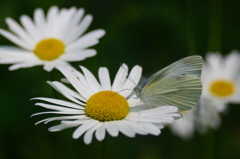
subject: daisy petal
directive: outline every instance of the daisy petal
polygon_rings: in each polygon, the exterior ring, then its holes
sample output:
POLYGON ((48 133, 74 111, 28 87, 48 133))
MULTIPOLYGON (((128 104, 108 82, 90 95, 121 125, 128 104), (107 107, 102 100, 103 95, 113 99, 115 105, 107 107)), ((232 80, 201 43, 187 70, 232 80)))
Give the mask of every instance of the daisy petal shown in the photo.
MULTIPOLYGON (((84 33, 90 25, 92 21, 93 17, 90 15, 86 15, 82 21, 81 22, 79 26, 77 27, 76 28, 74 32, 72 32, 71 39, 70 38, 67 42, 66 40, 66 44, 67 44, 71 43, 84 33)), ((84 11, 80 12, 82 13, 78 13, 81 14, 80 17, 83 15, 84 11)), ((73 20, 72 20, 73 22, 75 21, 73 20)))
POLYGON ((25 63, 23 63, 15 64, 9 67, 9 70, 16 70, 20 68, 27 68, 35 66, 40 65, 43 63, 39 61, 38 62, 34 62, 30 63, 31 62, 25 63))
POLYGON ((109 122, 105 123, 106 125, 106 129, 109 134, 114 137, 118 136, 119 131, 119 127, 118 129, 117 123, 113 122, 109 122))
POLYGON ((97 125, 93 127, 85 133, 84 137, 84 141, 86 144, 90 144, 92 140, 93 133, 98 129, 98 131, 100 126, 101 128, 102 124, 100 123, 98 124, 97 125))
POLYGON ((20 20, 23 26, 28 34, 31 38, 31 39, 34 43, 34 45, 40 40, 39 37, 36 27, 32 20, 31 20, 29 16, 25 15, 22 15, 20 18, 20 20))
POLYGON ((49 122, 58 120, 73 119, 79 119, 80 115, 76 115, 78 116, 68 116, 54 117, 48 118, 40 121, 34 124, 36 125, 42 123, 43 121, 45 125, 46 124, 49 122))
POLYGON ((29 44, 29 48, 32 49, 33 49, 34 45, 34 43, 26 32, 27 31, 23 30, 21 26, 16 22, 12 19, 11 18, 7 18, 6 21, 6 22, 8 25, 10 30, 16 34, 16 36, 17 34, 19 38, 23 40, 23 42, 27 44, 28 46, 29 44))
POLYGON ((13 34, 5 30, 1 29, 0 30, 0 34, 4 35, 3 36, 11 41, 17 45, 29 51, 33 50, 32 49, 32 47, 25 43, 19 38, 13 34))
POLYGON ((125 135, 129 137, 134 137, 135 135, 135 133, 132 129, 127 122, 119 122, 118 125, 119 131, 125 135))
POLYGON ((77 128, 73 134, 73 138, 76 139, 78 138, 84 133, 88 130, 97 125, 99 122, 94 120, 90 120, 88 121, 78 128, 77 128))
POLYGON ((46 26, 44 16, 45 18, 43 10, 39 8, 40 9, 36 9, 34 13, 34 19, 36 23, 36 27, 38 31, 40 36, 41 36, 41 40, 42 39, 46 36, 46 26))
POLYGON ((121 91, 122 85, 125 81, 127 79, 128 69, 127 65, 126 64, 122 64, 122 65, 119 69, 116 75, 112 86, 112 90, 116 92, 117 92, 121 91))
POLYGON ((76 99, 79 99, 83 101, 86 101, 86 99, 85 99, 79 95, 75 92, 70 89, 61 83, 56 81, 52 82, 48 82, 48 84, 49 84, 59 92, 67 98, 74 102, 79 104, 82 105, 86 105, 78 100, 76 99))
POLYGON ((49 98, 43 98, 37 97, 39 98, 33 98, 30 100, 41 100, 49 102, 55 104, 64 106, 77 109, 83 109, 85 108, 77 104, 69 102, 62 100, 55 99, 49 98))
POLYGON ((80 81, 67 69, 62 67, 58 67, 58 68, 62 73, 74 87, 85 99, 87 99, 92 95, 90 91, 89 90, 88 92, 89 88, 86 88, 84 84, 80 83, 82 82, 80 81))
POLYGON ((91 88, 95 93, 103 90, 102 88, 94 76, 89 70, 82 66, 80 66, 85 76, 88 83, 91 88))
POLYGON ((95 56, 96 55, 96 51, 92 49, 87 49, 89 50, 85 50, 78 52, 73 52, 64 54, 59 58, 67 61, 72 61, 70 62, 77 61, 81 61, 89 57, 95 56))
POLYGON ((97 139, 97 140, 102 141, 105 137, 105 129, 106 125, 105 127, 106 123, 103 123, 102 122, 101 127, 99 127, 95 134, 97 139))
POLYGON ((87 47, 89 47, 89 43, 92 43, 93 40, 94 42, 98 39, 105 35, 105 31, 100 29, 98 30, 96 30, 89 33, 83 36, 78 40, 67 47, 67 51, 74 51, 79 49, 83 49, 87 47))
POLYGON ((111 90, 111 84, 109 72, 107 68, 103 67, 99 68, 98 74, 100 83, 102 88, 104 89, 102 90, 111 90))
POLYGON ((130 95, 132 91, 137 85, 140 80, 142 72, 142 68, 140 66, 136 65, 137 66, 134 66, 129 75, 127 80, 123 84, 121 89, 124 90, 122 89, 126 89, 125 91, 121 91, 120 94, 126 97, 130 95))

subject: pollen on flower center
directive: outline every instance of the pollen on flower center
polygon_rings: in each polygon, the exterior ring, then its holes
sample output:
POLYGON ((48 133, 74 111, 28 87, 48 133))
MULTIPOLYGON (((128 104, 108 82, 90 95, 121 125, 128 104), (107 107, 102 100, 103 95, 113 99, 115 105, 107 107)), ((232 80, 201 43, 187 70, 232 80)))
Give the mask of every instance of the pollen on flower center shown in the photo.
POLYGON ((234 84, 230 81, 224 80, 219 80, 214 82, 213 82, 210 87, 210 91, 215 95, 217 96, 224 97, 229 96, 233 94, 235 90, 234 84))
POLYGON ((65 49, 65 44, 61 41, 57 39, 51 38, 49 39, 45 39, 39 42, 36 46, 34 50, 35 55, 38 56, 39 59, 47 61, 51 61, 56 59, 64 53, 65 49))
POLYGON ((87 116, 100 121, 109 121, 120 120, 124 118, 129 112, 129 105, 127 101, 124 97, 117 93, 112 91, 101 91, 91 96, 88 100, 86 104, 86 108, 85 109, 87 116))

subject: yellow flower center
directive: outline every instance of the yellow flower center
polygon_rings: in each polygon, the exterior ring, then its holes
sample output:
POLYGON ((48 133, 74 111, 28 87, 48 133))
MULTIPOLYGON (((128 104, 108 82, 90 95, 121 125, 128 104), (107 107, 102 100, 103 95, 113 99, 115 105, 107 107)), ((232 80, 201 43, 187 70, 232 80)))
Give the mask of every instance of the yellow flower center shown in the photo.
POLYGON ((88 100, 86 104, 86 108, 85 109, 87 116, 100 121, 109 121, 120 120, 124 118, 129 112, 129 105, 127 101, 124 97, 117 93, 112 91, 101 91, 91 96, 88 100))
POLYGON ((235 89, 234 83, 230 82, 232 81, 223 80, 220 80, 213 82, 210 87, 210 90, 214 95, 222 97, 226 97, 232 95, 234 93, 235 89))
POLYGON ((65 49, 65 44, 61 41, 57 39, 51 38, 49 39, 45 39, 39 42, 36 46, 34 50, 35 55, 36 55, 39 59, 47 61, 51 61, 56 59, 64 53, 65 49))

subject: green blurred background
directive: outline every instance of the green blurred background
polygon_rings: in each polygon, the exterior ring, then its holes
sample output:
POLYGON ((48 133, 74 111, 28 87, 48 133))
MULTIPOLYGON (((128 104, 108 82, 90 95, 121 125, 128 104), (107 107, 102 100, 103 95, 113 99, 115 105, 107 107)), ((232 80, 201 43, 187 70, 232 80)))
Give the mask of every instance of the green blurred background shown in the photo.
MULTIPOLYGON (((98 55, 81 62, 72 63, 74 66, 83 65, 89 68, 96 76, 99 66, 109 67, 112 78, 122 62, 132 67, 137 64, 143 67, 143 74, 146 78, 156 71, 183 57, 194 54, 204 55, 209 51, 219 51, 225 54, 234 49, 240 50, 240 26, 239 11, 240 1, 226 0, 147 0, 129 1, 85 0, 44 0, 40 1, 24 0, 0 0, 0 28, 8 29, 4 18, 11 17, 19 22, 20 15, 26 14, 32 17, 34 9, 40 7, 46 12, 51 5, 57 5, 61 8, 75 6, 79 8, 83 7, 87 13, 94 15, 94 20, 88 31, 100 28, 106 29, 106 34, 94 48, 98 51, 98 55)), ((0 65, 0 99, 1 103, 0 128, 0 159, 82 159, 89 158, 100 159, 105 152, 105 158, 118 159, 177 159, 240 159, 240 123, 239 115, 240 109, 239 105, 231 105, 230 111, 222 117, 222 125, 218 131, 211 130, 205 135, 200 135, 196 132, 193 140, 185 141, 175 136, 166 127, 160 136, 144 136, 138 135, 134 138, 129 138, 122 135, 115 138, 108 136, 105 141, 101 142, 94 139, 91 145, 84 145, 82 137, 77 140, 71 139, 74 128, 54 133, 47 132, 48 127, 58 124, 58 122, 34 126, 34 123, 48 116, 30 117, 33 113, 45 110, 34 106, 34 102, 28 100, 34 97, 53 97, 53 89, 45 82, 53 79, 53 75, 43 70, 42 66, 8 72, 9 65, 0 65)), ((1 36, 0 45, 14 45, 1 36)), ((62 76, 57 70, 53 71, 55 80, 59 80, 62 76)))

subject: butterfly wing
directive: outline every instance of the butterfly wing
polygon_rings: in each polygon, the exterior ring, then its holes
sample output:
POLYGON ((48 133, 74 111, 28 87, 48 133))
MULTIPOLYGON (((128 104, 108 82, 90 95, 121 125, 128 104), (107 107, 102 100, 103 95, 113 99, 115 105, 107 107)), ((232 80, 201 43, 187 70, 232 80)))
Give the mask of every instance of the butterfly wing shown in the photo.
POLYGON ((159 71, 149 78, 142 89, 141 96, 143 102, 147 103, 151 106, 172 105, 177 106, 181 112, 181 110, 188 110, 192 108, 198 101, 201 94, 202 87, 201 83, 200 78, 202 67, 202 60, 201 56, 191 56, 180 60, 163 69, 159 71))
POLYGON ((177 76, 171 77, 160 80, 150 85, 145 89, 144 90, 144 101, 150 105, 151 106, 155 107, 159 106, 170 105, 177 106, 179 109, 179 111, 186 110, 188 110, 195 106, 201 94, 201 88, 202 86, 199 78, 193 75, 179 75, 177 76))

